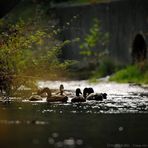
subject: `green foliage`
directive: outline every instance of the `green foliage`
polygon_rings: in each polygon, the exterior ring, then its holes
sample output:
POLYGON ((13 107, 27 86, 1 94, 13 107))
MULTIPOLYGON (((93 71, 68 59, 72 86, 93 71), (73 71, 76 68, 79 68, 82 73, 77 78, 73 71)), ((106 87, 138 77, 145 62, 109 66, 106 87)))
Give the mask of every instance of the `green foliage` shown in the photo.
POLYGON ((90 29, 88 34, 84 37, 84 41, 83 42, 80 46, 81 52, 80 50, 80 54, 84 57, 84 64, 85 62, 87 66, 88 64, 88 70, 90 74, 91 72, 92 77, 99 77, 104 76, 110 74, 110 68, 111 64, 110 61, 108 62, 108 49, 109 34, 104 32, 102 32, 101 28, 101 24, 99 20, 94 18, 92 26, 90 29))
POLYGON ((93 79, 95 79, 103 77, 110 75, 115 72, 118 68, 117 64, 116 66, 115 63, 108 57, 104 57, 104 58, 100 63, 100 65, 99 65, 97 70, 93 71, 92 76, 93 79))
POLYGON ((34 20, 30 20, 26 22, 22 20, 17 21, 16 23, 12 23, 4 20, 0 20, 0 33, 1 31, 0 38, 0 78, 1 86, 9 94, 12 89, 16 89, 21 85, 28 82, 32 85, 34 83, 30 83, 30 79, 44 79, 42 78, 51 79, 56 79, 63 76, 67 71, 67 67, 73 62, 69 61, 60 62, 59 57, 61 53, 61 48, 66 45, 70 43, 70 41, 61 42, 56 39, 55 34, 56 29, 51 30, 51 28, 46 28, 43 26, 35 23, 34 20))
POLYGON ((102 56, 107 50, 109 38, 109 34, 107 33, 102 32, 101 29, 101 24, 98 19, 94 19, 93 22, 93 24, 89 31, 89 33, 85 36, 84 41, 80 46, 80 49, 82 49, 80 53, 82 55, 86 56, 88 59, 89 57, 92 58, 92 57, 95 58, 97 61, 98 59, 98 58, 102 56))
POLYGON ((139 83, 148 83, 148 71, 146 67, 148 66, 146 65, 143 66, 144 70, 140 68, 142 67, 139 65, 131 65, 129 66, 128 66, 125 68, 117 72, 113 75, 111 76, 110 80, 113 81, 128 83, 128 82, 139 83))

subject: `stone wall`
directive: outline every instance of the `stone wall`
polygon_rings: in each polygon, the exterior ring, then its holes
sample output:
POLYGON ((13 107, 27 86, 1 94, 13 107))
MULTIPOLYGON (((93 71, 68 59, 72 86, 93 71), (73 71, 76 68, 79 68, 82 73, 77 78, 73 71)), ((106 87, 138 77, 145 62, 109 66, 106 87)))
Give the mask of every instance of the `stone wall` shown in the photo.
MULTIPOLYGON (((102 31, 108 32, 110 34, 109 51, 110 55, 113 59, 113 60, 117 62, 126 64, 131 62, 131 57, 132 43, 137 33, 141 33, 145 39, 148 45, 148 0, 119 0, 121 1, 116 1, 108 3, 95 4, 89 5, 88 4, 84 5, 58 6, 53 7, 49 13, 54 11, 56 20, 57 20, 58 24, 64 30, 60 36, 61 40, 69 39, 73 39, 77 37, 83 38, 89 30, 92 24, 92 20, 97 17, 101 22, 102 26, 102 31)), ((73 43, 73 44, 63 49, 63 58, 68 59, 80 59, 79 51, 80 51, 78 43, 73 43)))

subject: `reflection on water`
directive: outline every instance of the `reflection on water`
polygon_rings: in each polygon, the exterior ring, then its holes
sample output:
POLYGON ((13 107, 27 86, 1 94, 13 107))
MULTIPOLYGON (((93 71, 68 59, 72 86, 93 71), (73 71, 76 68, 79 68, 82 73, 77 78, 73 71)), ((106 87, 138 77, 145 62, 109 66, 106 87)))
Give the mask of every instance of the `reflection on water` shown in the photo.
MULTIPOLYGON (((55 89, 57 89, 61 83, 62 83, 67 91, 71 91, 74 95, 74 90, 79 87, 82 91, 85 87, 93 87, 95 91, 95 92, 102 93, 107 93, 108 95, 108 99, 100 102, 92 101, 88 101, 81 106, 79 106, 79 109, 77 109, 77 104, 75 109, 75 107, 75 105, 69 105, 72 106, 74 109, 70 112, 75 113, 83 112, 90 113, 137 113, 135 112, 142 113, 147 113, 148 109, 148 88, 145 88, 138 85, 125 84, 109 83, 99 83, 93 84, 95 83, 90 83, 87 81, 74 81, 64 82, 54 81, 55 82, 50 81, 42 82, 44 81, 38 83, 40 88, 47 87, 55 89)), ((69 101, 69 103, 71 99, 70 97, 69 101)))
POLYGON ((108 95, 108 99, 101 102, 92 101, 88 101, 84 103, 76 103, 72 104, 69 97, 68 103, 46 103, 45 99, 42 101, 34 102, 30 102, 26 100, 14 100, 9 104, 4 104, 0 101, 0 137, 1 147, 7 148, 11 147, 16 148, 24 148, 28 147, 31 148, 35 147, 44 148, 48 147, 53 148, 86 148, 121 147, 125 147, 148 146, 147 138, 148 136, 148 89, 137 86, 131 86, 128 84, 104 83, 96 84, 90 84, 86 81, 71 81, 69 82, 39 82, 39 87, 45 87, 47 86, 54 89, 58 88, 60 83, 64 84, 65 89, 73 94, 74 94, 74 90, 78 87, 82 89, 85 87, 93 87, 96 92, 106 92, 108 95))

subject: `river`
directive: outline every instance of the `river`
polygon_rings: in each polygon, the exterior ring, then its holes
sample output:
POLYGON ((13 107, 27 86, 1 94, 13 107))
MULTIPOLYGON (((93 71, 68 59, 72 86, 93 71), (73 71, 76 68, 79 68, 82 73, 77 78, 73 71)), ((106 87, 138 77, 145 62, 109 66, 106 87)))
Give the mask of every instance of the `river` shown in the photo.
POLYGON ((0 143, 2 148, 47 148, 100 148, 109 147, 113 148, 130 147, 148 147, 148 143, 147 139, 148 135, 148 88, 140 85, 134 84, 119 84, 112 82, 90 83, 87 81, 67 81, 63 82, 59 81, 41 81, 37 83, 40 88, 47 87, 54 89, 58 89, 60 84, 63 84, 66 91, 74 95, 75 89, 79 87, 82 91, 86 87, 93 87, 95 91, 99 93, 104 92, 108 94, 107 99, 102 101, 88 101, 84 103, 70 103, 71 95, 67 103, 47 103, 44 99, 43 101, 31 102, 27 99, 13 100, 11 103, 7 104, 0 102, 0 143))

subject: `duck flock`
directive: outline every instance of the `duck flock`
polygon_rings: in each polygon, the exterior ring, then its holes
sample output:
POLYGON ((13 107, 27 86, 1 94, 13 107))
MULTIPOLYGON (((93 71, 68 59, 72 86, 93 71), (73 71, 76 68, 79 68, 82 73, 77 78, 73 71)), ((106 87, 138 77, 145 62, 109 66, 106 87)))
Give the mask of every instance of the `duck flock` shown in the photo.
POLYGON ((69 97, 72 98, 71 101, 71 102, 75 103, 76 102, 86 102, 86 100, 90 100, 103 101, 103 99, 107 99, 107 94, 105 93, 95 93, 93 88, 92 87, 86 88, 83 89, 83 93, 82 93, 80 88, 77 88, 75 91, 75 95, 72 95, 68 93, 64 90, 64 86, 61 84, 59 88, 59 91, 58 92, 54 92, 54 95, 52 92, 48 87, 46 87, 40 90, 38 90, 37 94, 33 95, 29 98, 29 101, 39 101, 43 99, 42 94, 46 94, 47 96, 46 101, 49 102, 65 102, 63 103, 67 102, 69 97))

